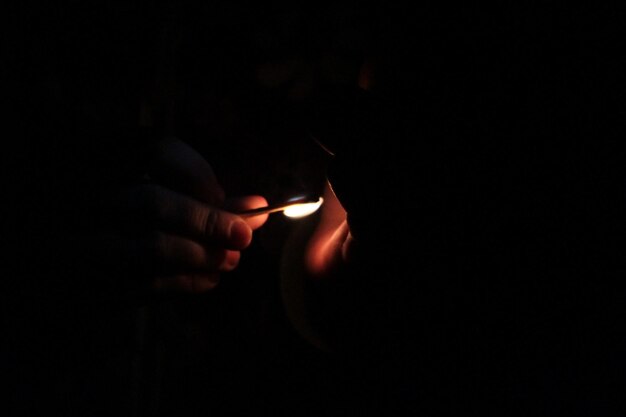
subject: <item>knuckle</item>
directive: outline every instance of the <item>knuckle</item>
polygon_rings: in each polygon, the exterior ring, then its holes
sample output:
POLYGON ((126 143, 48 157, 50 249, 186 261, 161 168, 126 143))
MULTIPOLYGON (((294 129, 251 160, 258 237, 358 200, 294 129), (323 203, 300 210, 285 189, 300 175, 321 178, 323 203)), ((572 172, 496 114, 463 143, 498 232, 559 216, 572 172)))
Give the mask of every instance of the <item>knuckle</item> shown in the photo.
POLYGON ((240 251, 225 251, 225 256, 221 263, 221 271, 230 271, 234 270, 237 266, 239 262, 240 258, 240 251))
POLYGON ((221 217, 218 210, 214 209, 210 209, 205 212, 204 219, 202 223, 202 229, 203 233, 206 237, 210 237, 214 235, 218 229, 219 223, 221 221, 221 217))

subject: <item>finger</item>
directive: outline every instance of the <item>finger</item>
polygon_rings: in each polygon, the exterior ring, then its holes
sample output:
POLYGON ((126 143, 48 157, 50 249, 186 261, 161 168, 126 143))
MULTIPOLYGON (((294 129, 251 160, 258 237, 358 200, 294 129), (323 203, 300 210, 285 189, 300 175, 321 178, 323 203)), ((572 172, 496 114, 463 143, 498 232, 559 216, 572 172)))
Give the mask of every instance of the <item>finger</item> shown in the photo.
POLYGON ((242 218, 234 214, 203 203, 187 196, 156 184, 144 184, 127 190, 127 204, 131 212, 143 220, 149 219, 159 227, 165 228, 173 233, 211 244, 225 247, 226 249, 239 250, 248 246, 252 238, 252 229, 242 218))
POLYGON ((173 276, 161 277, 154 279, 153 288, 158 291, 171 291, 195 293, 202 293, 214 289, 219 283, 220 279, 219 274, 215 273, 211 274, 206 273, 204 274, 197 273, 195 274, 182 274, 173 276))
POLYGON ((240 259, 241 255, 241 251, 235 251, 227 250, 226 253, 225 259, 220 269, 220 271, 224 272, 228 272, 234 270, 238 266, 240 259))
POLYGON ((189 195, 205 203, 220 206, 224 199, 224 193, 210 165, 198 152, 182 141, 175 139, 168 139, 157 144, 152 164, 150 170, 150 176, 157 182, 173 189, 189 195))
MULTIPOLYGON (((255 195, 253 196, 246 196, 234 198, 230 198, 225 202, 224 207, 226 210, 237 212, 269 206, 267 200, 261 196, 255 195)), ((268 214, 260 214, 262 215, 247 217, 243 219, 250 226, 252 230, 255 230, 262 226, 267 220, 269 216, 268 214)))
POLYGON ((78 255, 100 265, 105 270, 110 270, 115 273, 136 275, 138 278, 151 280, 156 276, 164 277, 206 275, 228 272, 236 268, 240 259, 240 252, 214 248, 208 248, 195 242, 180 237, 158 232, 149 237, 131 239, 125 236, 113 233, 105 233, 84 238, 76 241, 74 245, 78 255))
POLYGON ((190 239, 162 232, 156 232, 151 236, 147 238, 130 240, 125 242, 126 256, 137 260, 140 267, 151 275, 162 275, 167 272, 176 271, 184 271, 221 272, 230 271, 236 267, 239 259, 238 252, 212 247, 208 247, 190 239))

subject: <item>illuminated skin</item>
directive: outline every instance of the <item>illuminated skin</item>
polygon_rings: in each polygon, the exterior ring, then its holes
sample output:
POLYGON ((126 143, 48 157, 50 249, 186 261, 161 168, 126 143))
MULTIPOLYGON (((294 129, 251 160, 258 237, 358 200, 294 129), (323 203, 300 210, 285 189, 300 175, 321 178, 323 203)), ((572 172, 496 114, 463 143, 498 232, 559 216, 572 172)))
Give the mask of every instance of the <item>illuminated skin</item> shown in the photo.
POLYGON ((331 278, 338 272, 339 268, 350 260, 354 247, 354 240, 349 230, 347 221, 346 212, 332 190, 327 182, 323 197, 325 202, 322 206, 318 225, 309 240, 305 252, 305 266, 313 279, 326 279, 331 278))
POLYGON ((141 264, 152 285, 156 290, 176 290, 188 292, 202 292, 214 288, 219 282, 219 274, 236 268, 243 250, 251 243, 253 230, 259 228, 267 219, 267 214, 244 219, 223 208, 235 211, 251 209, 267 205, 267 201, 262 196, 247 196, 224 203, 224 193, 208 163, 194 150, 180 140, 169 140, 161 143, 157 150, 150 172, 151 181, 129 187, 119 194, 115 204, 122 216, 150 220, 151 230, 134 238, 115 236, 108 239, 113 251, 123 258, 145 259, 141 264))
MULTIPOLYGON (((322 207, 322 211, 318 225, 307 245, 305 257, 305 267, 314 279, 323 279, 333 277, 341 266, 347 263, 353 258, 356 245, 347 222, 347 213, 333 191, 329 182, 327 181, 323 195, 325 203, 322 207)), ((367 60, 360 68, 357 83, 362 90, 370 90, 374 80, 375 66, 367 60)), ((320 146, 325 147, 321 142, 320 146)))

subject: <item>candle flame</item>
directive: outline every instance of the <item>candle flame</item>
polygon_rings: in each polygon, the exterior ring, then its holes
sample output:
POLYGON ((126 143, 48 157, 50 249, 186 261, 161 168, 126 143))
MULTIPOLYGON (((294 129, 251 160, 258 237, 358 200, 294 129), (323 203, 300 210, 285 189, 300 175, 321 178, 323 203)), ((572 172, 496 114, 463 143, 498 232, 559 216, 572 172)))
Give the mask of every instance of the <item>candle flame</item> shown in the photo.
POLYGON ((313 213, 319 209, 323 202, 323 198, 321 196, 317 202, 305 203, 296 204, 286 207, 283 212, 285 216, 292 218, 299 218, 307 216, 313 213))

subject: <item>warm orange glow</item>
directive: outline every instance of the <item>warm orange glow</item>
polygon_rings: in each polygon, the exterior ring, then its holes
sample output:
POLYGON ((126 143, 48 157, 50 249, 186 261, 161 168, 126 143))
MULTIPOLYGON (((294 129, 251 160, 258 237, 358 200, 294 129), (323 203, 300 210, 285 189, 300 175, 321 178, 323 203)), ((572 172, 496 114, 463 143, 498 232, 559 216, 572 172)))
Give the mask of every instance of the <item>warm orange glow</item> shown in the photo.
POLYGON ((283 210, 284 215, 288 217, 295 218, 299 218, 307 216, 317 211, 324 201, 321 196, 317 202, 308 203, 296 204, 289 206, 283 210))
POLYGON ((350 236, 346 212, 333 192, 329 184, 327 182, 323 195, 325 201, 320 214, 320 218, 315 230, 308 241, 305 253, 305 267, 313 279, 322 279, 331 277, 335 268, 344 263, 343 254, 347 252, 347 247, 344 252, 344 244, 348 241, 350 236))

